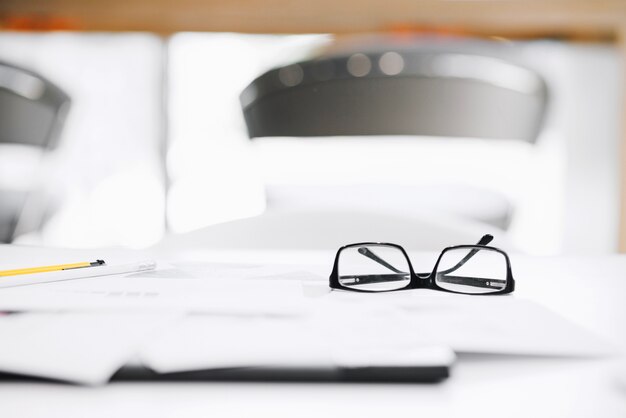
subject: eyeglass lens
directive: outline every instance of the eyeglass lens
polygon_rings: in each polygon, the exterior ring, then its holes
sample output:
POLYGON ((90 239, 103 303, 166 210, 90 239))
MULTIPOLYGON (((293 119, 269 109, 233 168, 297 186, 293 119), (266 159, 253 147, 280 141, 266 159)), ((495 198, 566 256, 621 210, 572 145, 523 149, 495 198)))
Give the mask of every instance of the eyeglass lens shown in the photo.
POLYGON ((340 253, 338 264, 339 283, 344 287, 369 291, 385 291, 401 289, 407 286, 410 281, 410 272, 409 263, 403 252, 394 246, 372 244, 346 248, 340 253))
POLYGON ((488 249, 481 249, 477 248, 471 249, 453 249, 445 251, 441 257, 435 276, 435 283, 441 288, 455 292, 477 294, 486 294, 498 292, 504 289, 507 283, 507 265, 505 256, 499 252, 488 249))

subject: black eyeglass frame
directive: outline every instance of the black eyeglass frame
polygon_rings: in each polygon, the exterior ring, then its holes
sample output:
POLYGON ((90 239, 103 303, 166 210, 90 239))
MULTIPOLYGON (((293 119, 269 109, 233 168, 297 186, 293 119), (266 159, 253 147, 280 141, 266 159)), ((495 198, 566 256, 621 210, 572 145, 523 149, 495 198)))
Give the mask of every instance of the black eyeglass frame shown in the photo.
POLYGON ((499 248, 480 244, 451 246, 443 249, 430 273, 415 273, 410 259, 403 247, 397 244, 380 242, 362 242, 343 246, 337 251, 329 281, 329 288, 354 292, 371 293, 379 293, 403 290, 416 289, 429 289, 442 291, 451 293, 462 294, 486 296, 507 294, 513 292, 515 288, 515 283, 512 272, 511 263, 508 254, 499 248), (386 246, 393 247, 401 251, 407 261, 409 268, 410 278, 409 282, 406 286, 395 289, 381 290, 373 290, 359 289, 342 285, 339 280, 339 263, 341 252, 349 248, 360 247, 365 246, 386 246), (493 292, 479 293, 461 292, 443 288, 436 283, 436 275, 441 259, 446 252, 459 249, 478 250, 483 250, 494 251, 503 255, 506 263, 506 283, 504 288, 493 292))

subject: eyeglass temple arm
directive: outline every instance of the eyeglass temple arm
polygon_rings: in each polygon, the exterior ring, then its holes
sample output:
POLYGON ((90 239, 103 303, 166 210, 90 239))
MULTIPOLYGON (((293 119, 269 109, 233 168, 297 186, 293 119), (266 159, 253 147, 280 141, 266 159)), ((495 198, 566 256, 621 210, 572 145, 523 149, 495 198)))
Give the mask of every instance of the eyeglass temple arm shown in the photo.
MULTIPOLYGON (((477 249, 471 249, 468 254, 455 265, 447 270, 439 271, 438 274, 447 275, 457 270, 461 267, 475 255, 479 250, 477 249)), ((485 234, 479 241, 476 245, 486 245, 493 240, 493 236, 489 234, 485 234)))
MULTIPOLYGON (((357 275, 351 275, 341 276, 342 283, 350 285, 359 284, 359 285, 368 284, 382 283, 386 282, 406 280, 408 273, 393 273, 389 274, 379 274, 357 275)), ((506 281, 497 279, 490 279, 462 276, 445 276, 440 278, 440 280, 448 283, 465 285, 469 286, 501 289, 505 287, 506 281)))
POLYGON ((408 274, 407 272, 404 272, 396 268, 383 259, 377 255, 367 247, 360 247, 358 250, 359 253, 365 256, 386 267, 395 273, 408 274))
MULTIPOLYGON (((359 253, 369 258, 386 267, 392 271, 396 273, 406 273, 396 268, 383 259, 377 255, 367 247, 360 247, 358 250, 359 253)), ((478 251, 478 249, 473 249, 461 260, 454 266, 446 270, 439 272, 441 274, 448 274, 457 270, 461 267, 475 255, 478 251)), ((476 245, 486 245, 493 240, 493 236, 489 234, 485 234, 479 241, 476 245)))
POLYGON ((407 279, 408 273, 391 273, 389 274, 378 274, 356 275, 342 275, 341 280, 344 285, 347 284, 351 285, 354 284, 372 284, 389 282, 394 281, 399 281, 407 279))
POLYGON ((482 278, 462 276, 453 276, 448 275, 444 276, 439 276, 438 280, 442 282, 461 285, 477 287, 495 288, 500 289, 504 288, 507 282, 507 280, 482 278))

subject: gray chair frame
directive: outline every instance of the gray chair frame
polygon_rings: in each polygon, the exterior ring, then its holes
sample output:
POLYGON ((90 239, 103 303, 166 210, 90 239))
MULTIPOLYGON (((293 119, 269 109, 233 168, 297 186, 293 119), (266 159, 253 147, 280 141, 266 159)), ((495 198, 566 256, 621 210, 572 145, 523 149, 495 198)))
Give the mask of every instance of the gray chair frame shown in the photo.
POLYGON ((294 137, 364 135, 414 135, 511 139, 535 142, 542 126, 548 99, 548 89, 542 77, 536 72, 511 60, 505 53, 498 55, 496 47, 468 48, 457 45, 443 45, 439 47, 418 46, 401 48, 388 46, 330 56, 297 63, 268 71, 256 79, 242 92, 240 99, 250 138, 273 136, 290 136, 294 137), (390 58, 392 65, 384 65, 390 58))
MULTIPOLYGON (((34 72, 0 60, 0 144, 17 144, 36 147, 45 152, 55 148, 58 144, 63 125, 71 103, 70 97, 60 88, 47 79, 34 72)), ((34 200, 33 191, 0 190, 0 211, 4 212, 6 220, 0 223, 0 242, 9 242, 14 238, 18 224, 23 224, 22 217, 28 210, 29 224, 26 229, 39 228, 45 213, 45 208, 39 208, 35 211, 28 208, 29 202, 34 200), (37 212, 36 217, 33 212, 37 212)))

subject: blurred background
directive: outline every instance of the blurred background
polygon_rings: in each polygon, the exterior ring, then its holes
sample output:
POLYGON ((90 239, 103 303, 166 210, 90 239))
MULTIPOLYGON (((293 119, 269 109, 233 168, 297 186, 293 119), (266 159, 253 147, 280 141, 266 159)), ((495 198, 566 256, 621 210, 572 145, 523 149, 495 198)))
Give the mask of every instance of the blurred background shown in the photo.
POLYGON ((619 251, 623 86, 622 47, 612 25, 619 2, 606 2, 595 10, 596 19, 586 20, 585 2, 533 2, 521 13, 519 1, 427 2, 415 9, 400 1, 391 3, 388 15, 377 14, 381 6, 365 4, 354 17, 347 1, 338 6, 323 4, 307 17, 290 3, 283 8, 268 1, 265 13, 258 6, 201 1, 183 3, 131 1, 125 6, 107 8, 103 2, 8 2, 0 7, 0 173, 0 241, 25 244, 70 247, 120 246, 142 248, 155 245, 227 247, 330 248, 356 240, 392 240, 417 250, 476 241, 485 232, 493 233, 504 246, 532 254, 583 254, 619 251), (341 7, 330 21, 323 7, 341 7))

